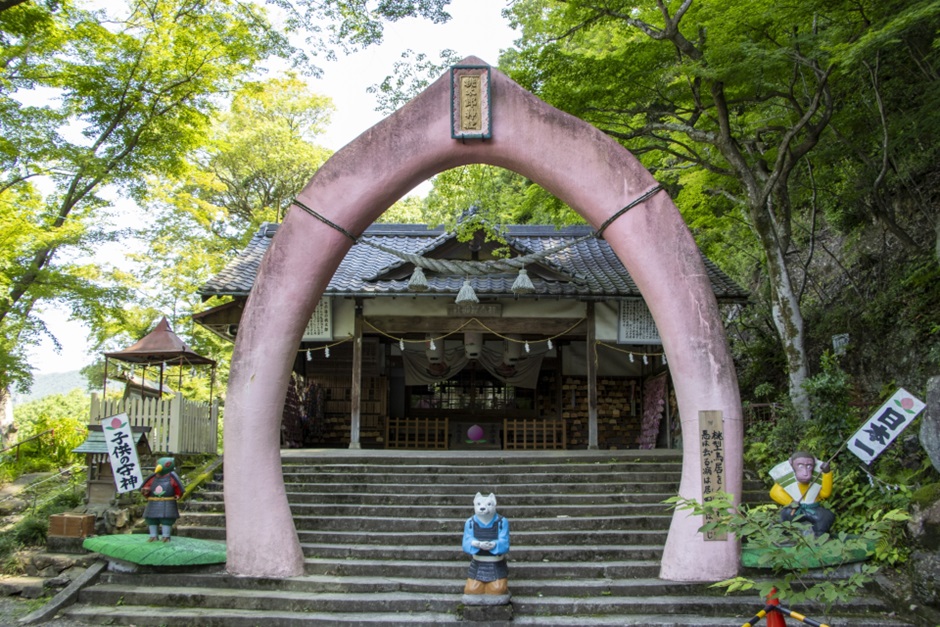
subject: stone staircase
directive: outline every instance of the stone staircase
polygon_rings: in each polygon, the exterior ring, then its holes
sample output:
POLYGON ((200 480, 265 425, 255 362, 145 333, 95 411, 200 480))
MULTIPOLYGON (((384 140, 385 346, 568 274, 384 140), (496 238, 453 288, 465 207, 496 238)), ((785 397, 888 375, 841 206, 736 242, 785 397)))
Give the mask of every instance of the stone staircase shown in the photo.
MULTIPOLYGON (((479 613, 460 606, 469 558, 460 551, 463 521, 472 514, 472 498, 476 491, 497 493, 500 511, 511 523, 510 580, 513 625, 740 625, 763 607, 757 595, 725 596, 701 585, 660 581, 657 576, 671 514, 660 502, 676 493, 680 475, 680 457, 674 451, 565 451, 538 453, 338 451, 284 451, 284 476, 306 562, 305 576, 279 580, 229 576, 221 569, 185 573, 135 574, 107 573, 80 594, 79 601, 62 612, 69 618, 95 624, 249 627, 256 625, 453 625, 479 613)), ((201 491, 180 520, 178 534, 224 541, 224 517, 220 481, 201 491)), ((885 616, 886 606, 875 600, 862 600, 827 617, 819 606, 797 607, 803 614, 831 624, 858 627, 892 627, 906 624, 885 616)))

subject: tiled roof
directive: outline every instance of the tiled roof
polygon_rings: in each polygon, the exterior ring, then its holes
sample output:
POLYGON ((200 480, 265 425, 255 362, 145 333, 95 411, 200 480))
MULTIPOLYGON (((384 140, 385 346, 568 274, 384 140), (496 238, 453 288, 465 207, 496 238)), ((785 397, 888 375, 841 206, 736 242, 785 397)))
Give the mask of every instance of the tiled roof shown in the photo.
MULTIPOLYGON (((599 298, 625 298, 641 296, 633 280, 607 242, 593 237, 551 254, 538 264, 560 276, 558 280, 547 280, 529 273, 538 296, 575 296, 599 298)), ((355 243, 347 254, 329 283, 325 294, 338 296, 416 295, 408 287, 408 277, 389 279, 393 270, 411 266, 397 257, 362 243, 355 243)), ((273 223, 262 226, 242 252, 199 290, 204 298, 224 295, 247 296, 257 275, 261 260, 277 228, 273 223)), ((397 251, 431 256, 434 250, 453 239, 453 234, 419 225, 372 224, 363 235, 365 239, 397 251)), ((589 226, 571 226, 558 229, 549 225, 518 225, 509 227, 505 235, 509 246, 522 254, 544 251, 563 244, 572 243, 593 232, 589 226)), ((511 287, 516 278, 515 272, 471 277, 473 288, 479 297, 513 297, 511 287)), ((745 301, 749 295, 709 260, 702 257, 718 301, 745 301)), ((464 276, 439 276, 426 272, 429 288, 425 295, 456 295, 464 281, 464 276)))

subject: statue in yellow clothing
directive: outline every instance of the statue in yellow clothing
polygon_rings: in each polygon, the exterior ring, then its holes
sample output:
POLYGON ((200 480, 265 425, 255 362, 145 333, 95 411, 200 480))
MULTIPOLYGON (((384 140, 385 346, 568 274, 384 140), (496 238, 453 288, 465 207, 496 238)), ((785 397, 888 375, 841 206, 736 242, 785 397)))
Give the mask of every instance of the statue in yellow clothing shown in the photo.
POLYGON ((818 503, 831 496, 833 482, 831 469, 828 463, 818 461, 813 454, 803 451, 797 451, 786 461, 773 468, 770 472, 775 481, 769 497, 784 507, 781 511, 781 520, 810 524, 816 536, 827 533, 834 522, 835 515, 829 510, 818 503))

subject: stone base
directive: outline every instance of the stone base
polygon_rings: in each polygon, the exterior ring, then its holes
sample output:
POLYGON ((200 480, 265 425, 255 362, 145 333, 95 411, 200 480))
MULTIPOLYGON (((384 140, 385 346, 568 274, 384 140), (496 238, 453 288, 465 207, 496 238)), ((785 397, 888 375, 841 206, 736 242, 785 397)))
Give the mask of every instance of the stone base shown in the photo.
POLYGON ((513 614, 513 609, 508 595, 463 595, 464 606, 462 614, 462 620, 472 622, 481 622, 493 624, 511 621, 513 614), (494 604, 470 603, 466 602, 469 597, 479 598, 480 597, 488 597, 492 599, 502 599, 502 604, 494 604))
POLYGON ((508 593, 503 595, 487 594, 464 594, 462 597, 462 603, 467 606, 495 606, 506 605, 510 602, 511 595, 508 593))
POLYGON ((84 537, 72 537, 49 535, 47 537, 46 547, 48 552, 56 553, 79 554, 86 554, 89 552, 83 547, 84 537))

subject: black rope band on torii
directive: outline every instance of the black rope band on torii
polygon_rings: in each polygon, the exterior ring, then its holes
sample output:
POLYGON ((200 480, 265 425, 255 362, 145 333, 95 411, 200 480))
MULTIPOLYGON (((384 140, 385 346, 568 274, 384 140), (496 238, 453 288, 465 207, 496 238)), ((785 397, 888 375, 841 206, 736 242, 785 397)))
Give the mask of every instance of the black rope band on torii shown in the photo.
POLYGON ((647 200, 663 189, 663 185, 659 184, 632 201, 614 214, 605 221, 596 232, 595 236, 599 239, 603 239, 603 233, 610 225, 626 212, 647 200))
POLYGON ((325 224, 341 233, 356 243, 360 242, 358 238, 342 227, 334 223, 325 217, 304 204, 295 198, 292 203, 300 208, 307 213, 325 224))

